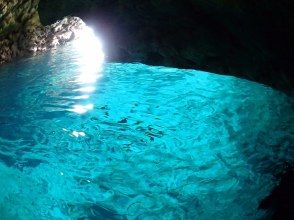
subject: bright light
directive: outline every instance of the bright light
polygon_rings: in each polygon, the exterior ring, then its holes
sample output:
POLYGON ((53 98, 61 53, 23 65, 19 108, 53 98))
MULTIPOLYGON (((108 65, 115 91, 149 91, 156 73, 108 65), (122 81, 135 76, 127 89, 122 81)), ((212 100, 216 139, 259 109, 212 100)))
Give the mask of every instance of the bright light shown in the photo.
POLYGON ((91 96, 87 95, 80 95, 82 96, 77 96, 72 99, 78 100, 81 99, 87 99, 91 96))
MULTIPOLYGON (((79 73, 75 77, 75 79, 71 82, 75 83, 80 84, 80 88, 73 90, 82 93, 78 95, 75 99, 77 100, 82 99, 86 99, 90 98, 89 93, 95 91, 96 87, 95 82, 96 84, 97 79, 101 77, 102 66, 104 61, 104 54, 102 48, 102 44, 99 38, 97 37, 92 29, 86 26, 80 30, 77 34, 77 38, 74 42, 74 47, 78 54, 78 58, 77 65, 78 63, 79 73)), ((78 103, 72 106, 69 110, 78 114, 83 114, 94 108, 94 104, 83 105, 78 103)), ((83 136, 82 133, 73 132, 73 136, 83 136)))
POLYGON ((102 49, 102 45, 101 40, 97 37, 92 29, 87 26, 86 26, 78 33, 78 37, 74 42, 74 44, 76 48, 80 54, 80 58, 79 63, 81 67, 81 74, 79 78, 79 79, 83 81, 87 81, 87 79, 91 79, 89 80, 92 81, 99 77, 92 75, 98 73, 101 71, 104 60, 105 55, 102 49))
MULTIPOLYGON (((84 73, 83 71, 78 77, 77 75, 76 80, 72 81, 74 82, 82 84, 91 83, 95 83, 99 77, 100 78, 102 75, 100 73, 90 73, 92 72, 88 69, 83 68, 84 73)), ((93 71, 94 72, 94 68, 93 71)))
POLYGON ((93 86, 85 86, 87 87, 82 87, 78 89, 74 90, 76 91, 83 92, 90 92, 88 93, 95 91, 96 88, 93 86))
POLYGON ((70 108, 69 111, 71 111, 79 114, 83 114, 94 108, 94 105, 92 104, 89 104, 85 105, 74 105, 71 110, 70 108))
POLYGON ((83 132, 73 131, 72 134, 73 136, 78 138, 79 137, 85 137, 86 134, 83 132))

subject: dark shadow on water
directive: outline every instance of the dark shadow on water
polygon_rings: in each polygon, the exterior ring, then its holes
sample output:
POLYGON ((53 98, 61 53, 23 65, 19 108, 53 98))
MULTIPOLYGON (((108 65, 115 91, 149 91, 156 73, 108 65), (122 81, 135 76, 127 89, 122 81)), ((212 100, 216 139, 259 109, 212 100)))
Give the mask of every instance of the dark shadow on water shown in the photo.
POLYGON ((20 163, 16 162, 21 159, 16 159, 10 156, 3 154, 0 153, 0 164, 1 162, 3 163, 7 166, 9 167, 13 167, 19 169, 21 171, 23 171, 23 168, 27 167, 34 168, 38 166, 45 161, 38 159, 32 159, 28 158, 24 160, 20 163))
POLYGON ((267 219, 276 220, 290 220, 294 219, 294 188, 293 190, 294 184, 294 164, 286 164, 285 166, 285 170, 275 177, 280 179, 280 183, 272 190, 271 194, 264 199, 263 199, 259 205, 259 209, 267 210, 267 219))
POLYGON ((113 220, 126 220, 126 217, 118 214, 114 211, 103 207, 97 204, 93 205, 89 208, 92 210, 92 216, 78 218, 78 220, 113 220))

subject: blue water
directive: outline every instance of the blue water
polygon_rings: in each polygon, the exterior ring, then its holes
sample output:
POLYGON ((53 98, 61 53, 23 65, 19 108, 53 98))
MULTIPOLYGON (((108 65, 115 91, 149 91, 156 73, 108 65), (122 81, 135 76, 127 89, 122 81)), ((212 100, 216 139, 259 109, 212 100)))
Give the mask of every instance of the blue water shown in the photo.
POLYGON ((199 71, 147 66, 142 64, 105 63, 98 72, 89 71, 90 66, 71 45, 54 52, 22 60, 0 68, 0 219, 111 219, 257 219, 263 216, 263 212, 257 209, 259 202, 268 195, 277 182, 273 176, 274 171, 286 161, 293 161, 293 137, 294 131, 293 100, 280 92, 256 83, 228 76, 223 76, 199 71))

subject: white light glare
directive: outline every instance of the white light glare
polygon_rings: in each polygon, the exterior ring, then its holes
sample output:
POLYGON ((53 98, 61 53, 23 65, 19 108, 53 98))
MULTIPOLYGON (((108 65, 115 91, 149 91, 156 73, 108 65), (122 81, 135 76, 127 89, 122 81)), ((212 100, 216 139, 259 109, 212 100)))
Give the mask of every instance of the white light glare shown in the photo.
POLYGON ((81 58, 79 62, 81 66, 82 76, 81 74, 81 79, 88 78, 92 79, 89 81, 91 81, 96 78, 93 74, 101 71, 102 65, 103 64, 105 55, 102 49, 102 44, 100 39, 96 36, 94 32, 90 27, 86 26, 80 31, 78 39, 74 42, 76 48, 80 54, 81 58))
POLYGON ((83 132, 73 131, 72 134, 73 136, 78 138, 79 137, 85 137, 86 134, 83 132))
MULTIPOLYGON (((102 45, 100 39, 96 37, 93 30, 87 26, 80 30, 78 34, 78 38, 73 42, 76 50, 79 56, 78 65, 80 71, 73 82, 81 84, 81 88, 74 90, 85 94, 81 94, 74 99, 85 99, 89 98, 89 93, 95 91, 95 84, 97 80, 101 75, 102 66, 104 61, 104 54, 102 49, 102 45)), ((73 106, 69 111, 74 112, 78 114, 83 114, 93 109, 95 105, 91 104, 84 105, 78 104, 73 106)), ((83 136, 83 134, 79 133, 73 132, 72 136, 83 136)))
POLYGON ((95 91, 96 88, 93 86, 85 86, 87 87, 82 87, 78 89, 74 90, 76 91, 89 93, 95 91))
POLYGON ((94 108, 94 105, 92 104, 89 104, 85 105, 75 105, 69 110, 78 114, 83 114, 94 108))

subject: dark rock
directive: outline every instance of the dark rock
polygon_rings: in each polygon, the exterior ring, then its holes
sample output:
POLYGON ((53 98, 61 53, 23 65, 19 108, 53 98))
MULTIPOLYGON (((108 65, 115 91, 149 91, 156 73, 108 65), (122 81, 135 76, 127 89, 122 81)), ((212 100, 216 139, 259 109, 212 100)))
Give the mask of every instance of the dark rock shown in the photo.
POLYGON ((0 64, 9 62, 16 57, 28 55, 32 55, 55 48, 59 45, 62 45, 78 37, 82 29, 86 27, 85 23, 80 18, 68 16, 61 20, 54 23, 54 24, 43 27, 40 22, 39 15, 37 9, 40 0, 0 0, 0 64))

